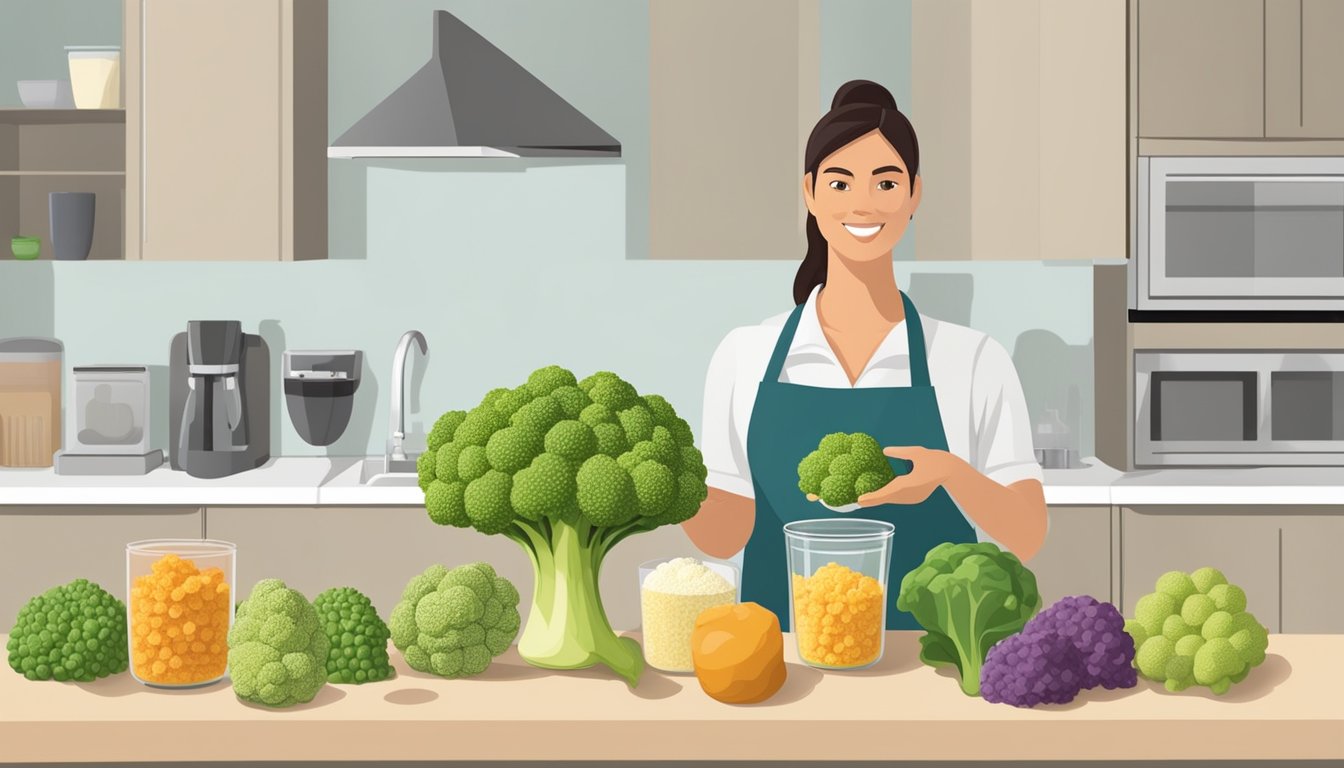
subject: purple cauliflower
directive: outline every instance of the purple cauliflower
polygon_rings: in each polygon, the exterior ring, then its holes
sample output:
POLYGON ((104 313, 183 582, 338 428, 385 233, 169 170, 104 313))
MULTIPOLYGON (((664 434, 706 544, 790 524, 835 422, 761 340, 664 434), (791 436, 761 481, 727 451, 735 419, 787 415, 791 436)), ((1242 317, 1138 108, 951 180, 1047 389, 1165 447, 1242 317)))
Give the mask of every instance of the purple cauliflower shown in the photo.
POLYGON ((1039 704, 1060 704, 1072 701, 1080 690, 1085 673, 1082 653, 1066 638, 1048 631, 1032 632, 1025 628, 1021 633, 1007 637, 991 647, 982 669, 981 692, 985 700, 994 703, 1005 703, 1018 707, 1033 707, 1039 704))
POLYGON ((1100 685, 1107 689, 1134 687, 1137 683, 1137 671, 1134 667, 1135 647, 1133 638, 1123 630, 1125 619, 1112 604, 1100 602, 1090 596, 1069 596, 1061 599, 1029 621, 1023 631, 1050 632, 1069 639, 1081 653, 1084 662, 1082 687, 1089 689, 1100 685))
POLYGON ((1044 703, 1068 703, 1081 691, 1100 685, 1108 689, 1135 687, 1138 673, 1133 666, 1135 651, 1133 638, 1124 631, 1124 619, 1115 607, 1086 596, 1064 597, 1031 619, 1020 633, 1001 640, 991 648, 982 669, 981 682, 982 695, 987 701, 1028 708, 1044 703))

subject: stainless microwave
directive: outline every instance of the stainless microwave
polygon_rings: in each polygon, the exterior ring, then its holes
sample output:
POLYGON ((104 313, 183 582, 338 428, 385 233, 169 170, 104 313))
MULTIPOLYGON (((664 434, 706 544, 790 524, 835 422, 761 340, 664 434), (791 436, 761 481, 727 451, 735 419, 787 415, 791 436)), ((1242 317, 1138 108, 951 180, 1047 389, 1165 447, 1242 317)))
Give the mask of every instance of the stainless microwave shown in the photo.
POLYGON ((1136 467, 1191 466, 1344 465, 1344 351, 1209 351, 1136 351, 1134 355, 1135 385, 1134 451, 1136 467))
POLYGON ((1131 310, 1344 311, 1344 157, 1138 157, 1135 254, 1129 269, 1131 310))

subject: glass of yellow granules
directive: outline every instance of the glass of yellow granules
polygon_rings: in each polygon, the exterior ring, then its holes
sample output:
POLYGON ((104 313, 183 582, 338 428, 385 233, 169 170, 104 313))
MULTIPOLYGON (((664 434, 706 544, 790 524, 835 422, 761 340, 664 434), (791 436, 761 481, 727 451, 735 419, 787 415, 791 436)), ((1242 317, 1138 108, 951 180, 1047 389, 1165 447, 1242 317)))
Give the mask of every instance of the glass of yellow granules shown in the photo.
POLYGON ((825 669, 859 669, 879 662, 883 649, 888 572, 894 526, 884 521, 834 518, 791 522, 784 526, 790 573, 791 627, 796 639, 799 656, 807 665, 825 669))
POLYGON ((227 673, 227 637, 234 613, 233 593, 236 547, 232 543, 207 540, 160 540, 135 541, 127 545, 127 579, 130 670, 137 681, 150 686, 176 688, 207 685, 223 679, 227 673))

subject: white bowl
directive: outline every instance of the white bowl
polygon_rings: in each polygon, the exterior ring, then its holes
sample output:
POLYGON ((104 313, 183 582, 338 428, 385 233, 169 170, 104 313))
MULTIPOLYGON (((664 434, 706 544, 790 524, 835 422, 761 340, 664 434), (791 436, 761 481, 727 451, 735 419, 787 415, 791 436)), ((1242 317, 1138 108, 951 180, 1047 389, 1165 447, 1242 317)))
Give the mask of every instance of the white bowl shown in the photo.
POLYGON ((28 108, 41 109, 58 109, 75 108, 70 81, 66 80, 19 80, 17 85, 21 102, 28 108))

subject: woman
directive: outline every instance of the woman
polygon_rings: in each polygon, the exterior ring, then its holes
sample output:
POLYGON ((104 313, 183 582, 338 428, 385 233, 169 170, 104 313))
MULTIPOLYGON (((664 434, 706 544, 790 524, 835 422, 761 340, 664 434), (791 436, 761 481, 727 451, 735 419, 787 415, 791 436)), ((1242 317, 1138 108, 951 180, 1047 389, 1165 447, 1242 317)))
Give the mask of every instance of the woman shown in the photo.
POLYGON ((895 524, 889 579, 887 619, 889 629, 918 628, 910 615, 894 608, 899 581, 937 543, 977 541, 977 530, 1026 561, 1043 543, 1047 526, 1040 467, 1035 461, 1024 398, 1010 358, 1001 345, 977 331, 921 316, 895 283, 891 252, 918 208, 921 192, 915 131, 886 88, 868 81, 850 81, 837 91, 830 111, 817 123, 807 143, 802 189, 807 208, 807 251, 793 286, 794 311, 729 333, 716 351, 707 376, 702 441, 710 491, 703 508, 684 528, 695 544, 711 556, 728 557, 744 548, 742 600, 758 602, 788 622, 788 580, 783 524, 794 520, 838 516, 798 490, 797 465, 830 432, 868 432, 886 447, 886 455, 914 463, 910 472, 860 499, 861 516, 895 524))

